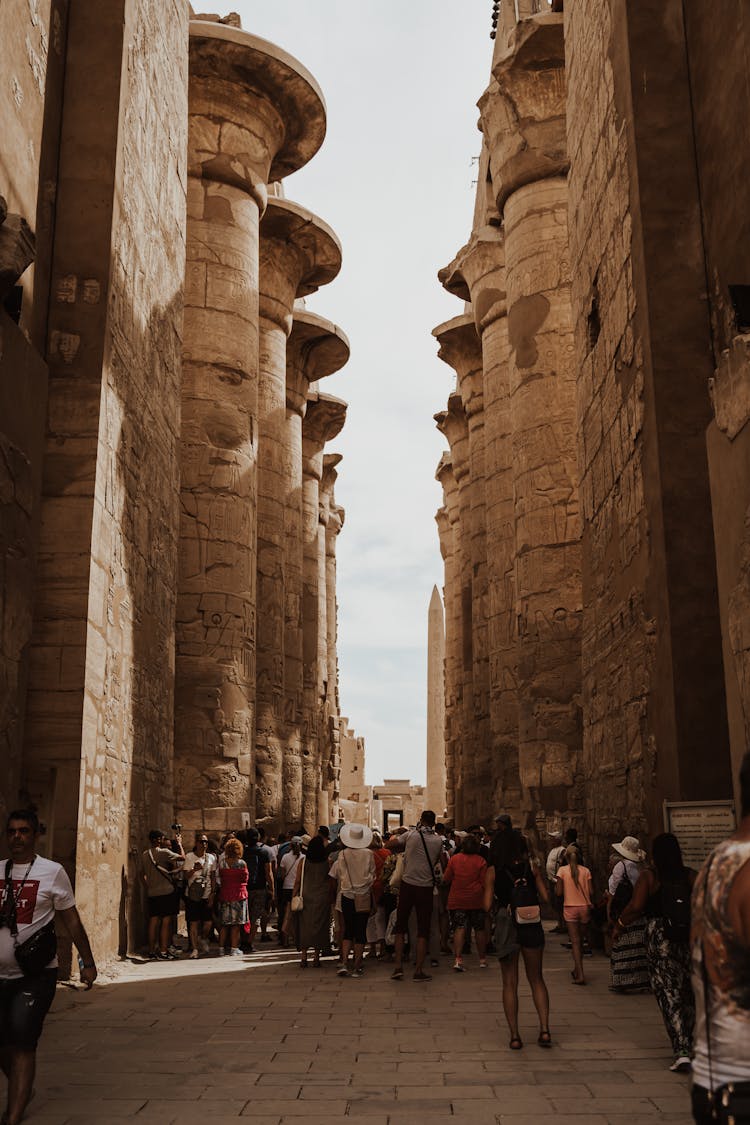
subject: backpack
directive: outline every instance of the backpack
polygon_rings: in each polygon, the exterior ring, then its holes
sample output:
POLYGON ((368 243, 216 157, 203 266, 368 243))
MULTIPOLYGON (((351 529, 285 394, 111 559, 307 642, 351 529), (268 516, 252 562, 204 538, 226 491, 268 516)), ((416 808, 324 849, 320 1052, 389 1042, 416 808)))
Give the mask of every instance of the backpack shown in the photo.
POLYGON ((662 915, 664 919, 666 937, 672 942, 686 943, 689 939, 691 915, 691 886, 686 876, 681 879, 662 883, 660 890, 662 915))
POLYGON ((267 861, 267 857, 264 853, 262 845, 256 845, 245 852, 245 859, 248 869, 248 890, 255 890, 266 888, 266 880, 263 868, 267 861))
POLYGON ((613 921, 617 920, 631 900, 633 892, 633 885, 628 874, 626 864, 622 860, 623 872, 622 878, 618 884, 610 904, 610 916, 613 921))

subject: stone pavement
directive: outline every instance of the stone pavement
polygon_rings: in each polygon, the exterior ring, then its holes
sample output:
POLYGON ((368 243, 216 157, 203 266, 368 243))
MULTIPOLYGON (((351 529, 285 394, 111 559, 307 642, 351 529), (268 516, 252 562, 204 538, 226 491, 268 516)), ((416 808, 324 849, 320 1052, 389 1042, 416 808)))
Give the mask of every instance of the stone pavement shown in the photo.
POLYGON ((545 974, 551 990, 552 1050, 536 1046, 536 1025, 525 981, 521 990, 523 1051, 511 1054, 502 1011, 498 963, 481 973, 474 957, 467 958, 468 973, 456 975, 445 957, 430 984, 389 981, 390 966, 371 962, 363 979, 337 979, 333 962, 301 972, 294 954, 269 945, 244 960, 211 958, 167 964, 125 964, 116 982, 99 985, 90 993, 60 988, 41 1043, 36 1097, 26 1118, 31 1125, 98 1125, 122 1121, 222 1125, 249 1119, 256 1125, 334 1125, 341 1118, 371 1125, 411 1125, 424 1114, 431 1125, 537 1125, 544 1114, 557 1125, 636 1125, 653 1121, 690 1125, 688 1079, 668 1072, 671 1052, 652 996, 619 997, 608 993, 608 964, 600 954, 586 962, 591 985, 577 989, 569 982, 570 958, 555 937, 548 939, 545 974))

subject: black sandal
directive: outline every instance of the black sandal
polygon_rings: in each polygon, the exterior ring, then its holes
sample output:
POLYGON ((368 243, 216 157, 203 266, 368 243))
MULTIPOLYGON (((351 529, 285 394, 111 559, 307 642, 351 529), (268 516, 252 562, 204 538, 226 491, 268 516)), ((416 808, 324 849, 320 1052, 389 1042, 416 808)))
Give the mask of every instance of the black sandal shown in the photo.
POLYGON ((519 1050, 523 1048, 523 1044, 521 1039, 519 1036, 515 1036, 510 1039, 509 1048, 512 1050, 519 1050))
POLYGON ((545 1048, 551 1048, 551 1035, 549 1030, 541 1030, 537 1041, 539 1046, 545 1048))

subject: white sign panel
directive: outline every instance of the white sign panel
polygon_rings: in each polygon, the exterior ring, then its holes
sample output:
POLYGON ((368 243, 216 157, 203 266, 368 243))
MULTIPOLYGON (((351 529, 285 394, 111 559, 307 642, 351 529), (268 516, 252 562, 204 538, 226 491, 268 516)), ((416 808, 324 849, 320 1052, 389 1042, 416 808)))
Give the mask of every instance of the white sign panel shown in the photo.
POLYGON ((680 844, 685 865, 699 870, 710 852, 715 846, 734 832, 736 827, 735 806, 733 800, 702 802, 664 802, 664 816, 665 830, 674 833, 680 844))

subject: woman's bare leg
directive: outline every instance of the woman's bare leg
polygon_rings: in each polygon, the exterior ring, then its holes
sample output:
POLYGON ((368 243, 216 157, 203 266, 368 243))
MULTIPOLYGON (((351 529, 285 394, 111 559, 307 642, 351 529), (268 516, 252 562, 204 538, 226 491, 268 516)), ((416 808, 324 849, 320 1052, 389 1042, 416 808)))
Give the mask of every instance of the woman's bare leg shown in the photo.
POLYGON ((571 942, 572 952, 574 967, 575 980, 580 981, 584 981, 584 975, 582 959, 582 943, 581 926, 578 921, 567 921, 567 927, 571 942))
POLYGON ((503 1006, 510 1033, 511 1039, 518 1038, 518 953, 516 952, 500 962, 503 986, 503 1006))
POLYGON ((543 949, 522 949, 526 975, 532 993, 532 997, 539 1019, 540 1031, 549 1031, 549 994, 542 973, 542 963, 543 949))

